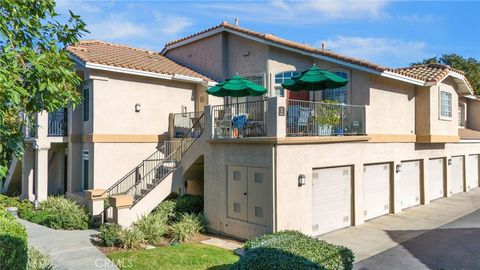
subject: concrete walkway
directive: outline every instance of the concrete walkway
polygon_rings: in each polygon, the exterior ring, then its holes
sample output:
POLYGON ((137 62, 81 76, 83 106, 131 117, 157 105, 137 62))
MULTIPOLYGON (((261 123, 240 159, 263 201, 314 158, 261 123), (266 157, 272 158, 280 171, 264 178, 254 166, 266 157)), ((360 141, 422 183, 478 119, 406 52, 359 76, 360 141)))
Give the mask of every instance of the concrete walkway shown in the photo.
POLYGON ((36 224, 23 220, 19 221, 26 226, 29 244, 44 253, 50 255, 50 261, 53 265, 55 270, 76 270, 105 269, 118 269, 107 257, 94 246, 90 243, 91 236, 99 233, 94 230, 75 230, 71 231, 59 230, 55 230, 36 224))
POLYGON ((457 194, 449 198, 444 198, 434 201, 427 205, 423 205, 407 209, 398 214, 392 214, 371 220, 362 225, 351 227, 328 233, 319 237, 329 242, 349 247, 355 253, 356 261, 355 269, 480 269, 480 262, 479 258, 480 248, 480 188, 464 193, 457 194), (475 255, 471 259, 467 258, 473 251, 475 255))

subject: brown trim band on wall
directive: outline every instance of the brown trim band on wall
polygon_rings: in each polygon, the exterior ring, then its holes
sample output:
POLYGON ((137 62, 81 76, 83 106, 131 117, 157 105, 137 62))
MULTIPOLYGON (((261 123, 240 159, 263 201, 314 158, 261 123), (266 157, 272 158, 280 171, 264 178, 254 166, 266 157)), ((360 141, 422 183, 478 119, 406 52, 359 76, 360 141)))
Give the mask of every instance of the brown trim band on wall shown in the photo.
POLYGON ((412 143, 416 142, 416 135, 404 134, 367 134, 370 138, 369 142, 379 142, 406 143, 412 143))
POLYGON ((163 141, 168 140, 168 135, 142 135, 120 134, 95 134, 91 135, 70 135, 69 142, 76 143, 84 142, 85 143, 157 143, 163 141))
POLYGON ((459 136, 443 135, 417 135, 416 138, 417 138, 416 141, 418 143, 442 143, 459 142, 459 136))

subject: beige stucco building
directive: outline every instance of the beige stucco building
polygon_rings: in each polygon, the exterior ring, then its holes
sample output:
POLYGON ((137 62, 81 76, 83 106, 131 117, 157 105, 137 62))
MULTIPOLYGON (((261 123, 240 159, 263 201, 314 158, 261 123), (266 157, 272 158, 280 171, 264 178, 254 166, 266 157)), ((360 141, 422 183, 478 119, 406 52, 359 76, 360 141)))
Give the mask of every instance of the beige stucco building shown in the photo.
POLYGON ((39 184, 47 182, 54 187, 66 182, 66 193, 88 204, 93 214, 103 213, 103 198, 110 196, 113 220, 128 227, 139 215, 148 213, 171 192, 199 194, 204 195, 205 213, 211 230, 241 238, 248 238, 272 231, 295 229, 311 235, 317 235, 348 226, 361 224, 381 215, 398 213, 404 209, 479 187, 480 123, 480 101, 461 71, 437 64, 394 69, 235 26, 224 22, 217 26, 167 44, 161 55, 125 47, 101 42, 85 42, 70 49, 85 82, 82 89, 89 89, 89 120, 84 122, 85 104, 68 112, 68 133, 57 143, 47 136, 35 138, 34 152, 26 152, 22 171, 23 197, 43 199, 50 190, 34 192, 30 188, 33 178, 39 184), (313 65, 335 73, 350 80, 345 87, 314 92, 291 92, 281 87, 281 83, 313 65), (206 87, 239 73, 269 90, 267 96, 240 98, 240 104, 206 95, 206 87), (66 161, 49 157, 43 151, 62 153, 66 161), (32 164, 42 159, 32 179, 32 164), (66 179, 47 173, 53 170, 66 175, 66 179), (165 69, 162 60, 176 66, 165 69), (86 198, 82 191, 90 189, 86 198), (62 164, 66 169, 54 169, 62 164), (334 104, 321 102, 330 99, 334 104))

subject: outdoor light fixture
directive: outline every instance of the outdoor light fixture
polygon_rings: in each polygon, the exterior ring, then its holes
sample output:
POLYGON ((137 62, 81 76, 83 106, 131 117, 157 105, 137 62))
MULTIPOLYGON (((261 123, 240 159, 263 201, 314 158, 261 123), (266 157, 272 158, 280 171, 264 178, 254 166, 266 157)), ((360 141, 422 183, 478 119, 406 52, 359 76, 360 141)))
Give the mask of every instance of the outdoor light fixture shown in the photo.
POLYGON ((298 177, 298 186, 300 187, 305 185, 306 183, 306 176, 304 174, 300 174, 298 177))
POLYGON ((135 112, 140 112, 141 110, 141 106, 138 102, 136 105, 135 103, 135 112))
POLYGON ((396 167, 396 173, 402 172, 401 171, 401 164, 397 164, 396 167))
POLYGON ((448 160, 448 165, 450 166, 452 163, 452 159, 450 157, 448 160))

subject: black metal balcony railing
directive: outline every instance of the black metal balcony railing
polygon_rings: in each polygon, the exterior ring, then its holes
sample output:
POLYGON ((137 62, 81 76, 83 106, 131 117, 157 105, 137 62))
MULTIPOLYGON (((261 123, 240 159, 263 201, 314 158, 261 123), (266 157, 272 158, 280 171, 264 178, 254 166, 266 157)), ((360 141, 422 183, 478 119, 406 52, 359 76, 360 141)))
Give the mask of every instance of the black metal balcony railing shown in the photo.
POLYGON ((60 109, 60 110, 53 112, 48 113, 48 136, 66 136, 68 132, 67 126, 68 116, 68 111, 65 109, 60 109))
POLYGON ((338 104, 319 102, 314 102, 298 100, 289 100, 287 102, 287 136, 331 136, 354 135, 365 135, 365 107, 356 105, 338 104))
POLYGON ((212 112, 214 116, 214 132, 213 136, 216 138, 228 138, 263 137, 267 135, 267 123, 266 118, 267 104, 267 100, 263 100, 259 101, 254 101, 212 106, 212 112))

